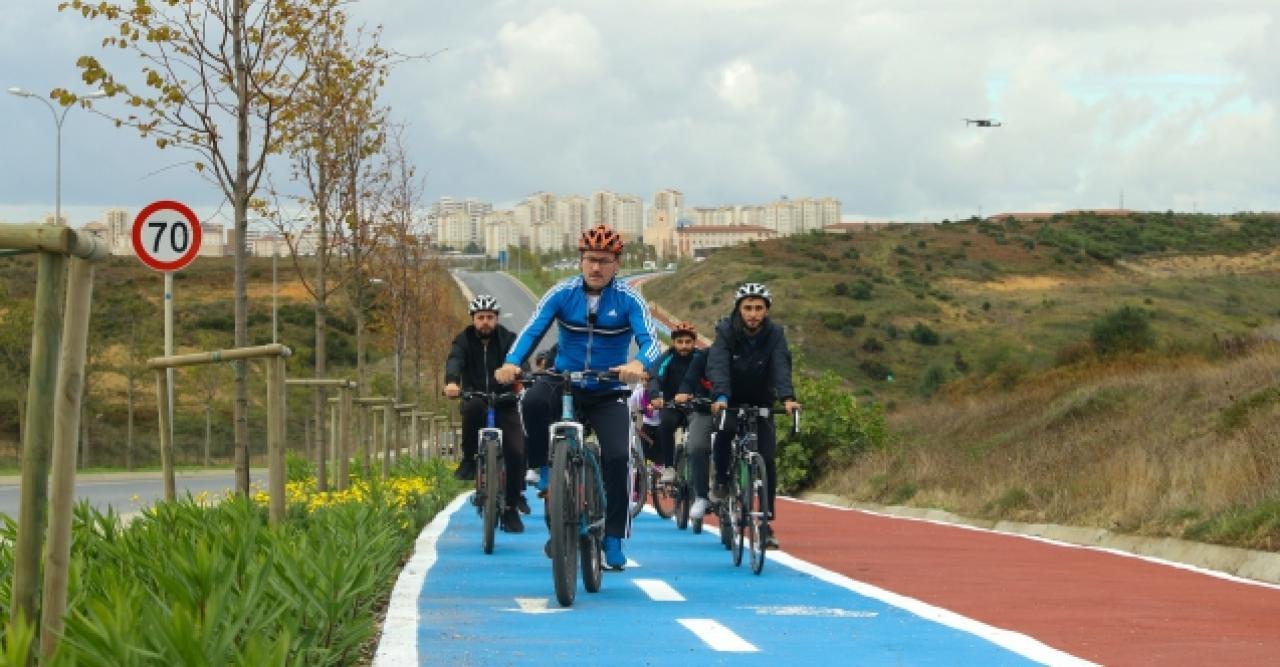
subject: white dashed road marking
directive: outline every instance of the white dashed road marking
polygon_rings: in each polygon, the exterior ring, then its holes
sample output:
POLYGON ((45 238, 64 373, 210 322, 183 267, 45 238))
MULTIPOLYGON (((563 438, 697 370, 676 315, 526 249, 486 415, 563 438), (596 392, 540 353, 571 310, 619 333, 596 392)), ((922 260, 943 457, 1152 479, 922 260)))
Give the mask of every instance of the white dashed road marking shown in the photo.
POLYGON ((692 632, 714 650, 722 652, 736 652, 743 653, 758 652, 759 650, 756 646, 748 642, 728 628, 713 619, 700 619, 682 618, 677 621, 692 632))
POLYGON ((633 583, 649 596, 650 600, 662 602, 680 602, 687 601, 685 597, 664 581, 656 579, 632 579, 633 583))

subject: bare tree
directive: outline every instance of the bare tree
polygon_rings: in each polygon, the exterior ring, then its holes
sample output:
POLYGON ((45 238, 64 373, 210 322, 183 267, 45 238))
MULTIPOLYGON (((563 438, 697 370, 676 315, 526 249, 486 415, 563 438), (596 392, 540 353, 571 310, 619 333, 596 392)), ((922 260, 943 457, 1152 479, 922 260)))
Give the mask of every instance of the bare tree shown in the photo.
MULTIPOLYGON (((235 346, 247 346, 246 243, 248 210, 267 169, 268 157, 281 151, 288 137, 278 126, 291 109, 293 96, 307 77, 308 65, 303 48, 319 18, 316 9, 327 0, 139 0, 123 3, 70 0, 58 6, 111 26, 101 46, 132 51, 142 63, 142 83, 133 85, 117 77, 94 56, 84 55, 76 62, 87 85, 99 85, 109 96, 123 96, 134 113, 115 117, 118 126, 126 125, 155 140, 157 147, 173 146, 191 150, 197 156, 192 165, 199 173, 209 175, 232 205, 234 229, 235 346)), ((249 492, 246 362, 235 363, 235 450, 237 489, 245 495, 249 492)), ((50 93, 64 105, 78 102, 75 95, 61 88, 50 93)))

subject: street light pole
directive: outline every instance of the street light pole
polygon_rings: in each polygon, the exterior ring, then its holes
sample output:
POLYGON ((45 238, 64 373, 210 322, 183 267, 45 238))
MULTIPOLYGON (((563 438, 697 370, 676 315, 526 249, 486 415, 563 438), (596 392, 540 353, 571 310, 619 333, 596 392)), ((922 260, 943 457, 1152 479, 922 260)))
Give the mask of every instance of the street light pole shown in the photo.
MULTIPOLYGON (((19 87, 9 87, 8 92, 19 97, 35 99, 43 103, 50 111, 54 119, 56 129, 55 136, 55 224, 62 224, 60 208, 61 194, 61 134, 63 123, 67 114, 73 105, 69 105, 63 108, 60 115, 53 104, 46 99, 37 96, 31 92, 19 87)), ((82 99, 95 99, 107 96, 104 91, 98 90, 81 96, 82 99)))

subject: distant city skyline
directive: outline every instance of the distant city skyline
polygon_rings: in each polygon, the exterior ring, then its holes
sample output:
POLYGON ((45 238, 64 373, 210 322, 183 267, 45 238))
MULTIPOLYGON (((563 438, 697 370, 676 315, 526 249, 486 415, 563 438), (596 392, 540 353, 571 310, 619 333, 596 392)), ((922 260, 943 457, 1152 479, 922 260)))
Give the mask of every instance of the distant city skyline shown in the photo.
MULTIPOLYGON (((784 194, 840 198, 846 220, 936 220, 1003 211, 1046 211, 1106 207, 1227 213, 1239 210, 1280 210, 1280 89, 1274 45, 1280 42, 1280 3, 1264 0, 1211 4, 1157 0, 995 3, 979 0, 887 4, 870 0, 711 0, 695 3, 574 0, 453 4, 360 0, 348 6, 356 23, 383 24, 385 44, 403 53, 436 54, 395 69, 381 95, 396 121, 405 123, 408 152, 426 181, 423 204, 447 196, 479 198, 505 210, 538 190, 564 193, 685 191, 689 207, 770 201, 784 194), (993 118, 1001 127, 973 127, 964 118, 993 118)), ((68 219, 82 223, 109 207, 136 208, 161 197, 182 200, 207 217, 220 207, 221 193, 186 166, 190 153, 164 149, 83 109, 72 109, 63 132, 63 204, 68 219)), ((78 88, 77 57, 90 54, 110 60, 122 73, 137 72, 142 64, 126 52, 102 51, 103 28, 54 3, 27 1, 7 4, 0 23, 4 84, 43 93, 55 87, 78 88)), ((38 220, 53 209, 53 126, 42 104, 0 94, 0 220, 38 220)), ((289 172, 281 162, 272 177, 286 187, 289 172)), ((98 100, 105 111, 121 111, 121 100, 98 100)))

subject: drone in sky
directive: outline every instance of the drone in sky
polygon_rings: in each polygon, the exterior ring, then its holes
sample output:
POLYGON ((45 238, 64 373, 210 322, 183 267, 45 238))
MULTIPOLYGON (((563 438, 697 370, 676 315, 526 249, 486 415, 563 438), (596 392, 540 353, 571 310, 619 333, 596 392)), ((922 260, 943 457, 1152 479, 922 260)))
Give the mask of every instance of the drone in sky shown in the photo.
POLYGON ((976 119, 971 119, 965 118, 966 126, 970 125, 974 125, 985 128, 1001 127, 1002 123, 990 118, 976 119))

